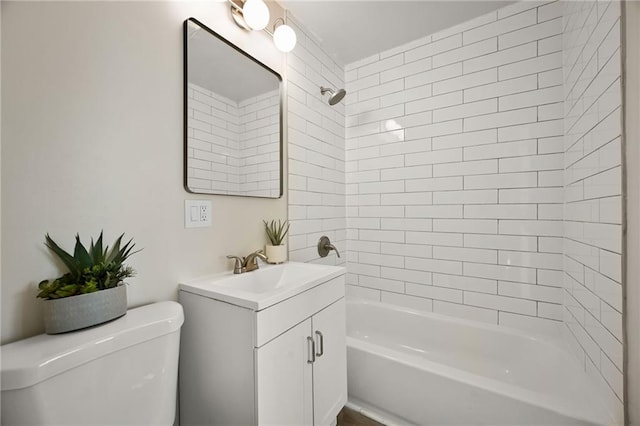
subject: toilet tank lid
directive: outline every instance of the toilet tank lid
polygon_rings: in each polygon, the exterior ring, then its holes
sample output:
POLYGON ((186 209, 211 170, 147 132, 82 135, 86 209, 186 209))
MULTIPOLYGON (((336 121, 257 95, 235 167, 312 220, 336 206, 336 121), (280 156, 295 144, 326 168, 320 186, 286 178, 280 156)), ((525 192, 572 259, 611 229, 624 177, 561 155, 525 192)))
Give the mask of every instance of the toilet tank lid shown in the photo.
POLYGON ((2 391, 29 387, 72 368, 114 352, 179 330, 184 320, 182 305, 172 301, 164 301, 128 310, 126 315, 109 323, 79 331, 56 335, 48 335, 44 334, 0 346, 1 374, 1 387, 2 391))

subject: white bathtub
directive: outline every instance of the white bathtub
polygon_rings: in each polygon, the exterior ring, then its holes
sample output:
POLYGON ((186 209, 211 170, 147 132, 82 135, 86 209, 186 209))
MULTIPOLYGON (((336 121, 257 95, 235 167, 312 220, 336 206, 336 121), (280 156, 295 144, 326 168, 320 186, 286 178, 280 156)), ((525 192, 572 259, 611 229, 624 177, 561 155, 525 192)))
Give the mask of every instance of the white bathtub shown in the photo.
POLYGON ((349 406, 386 424, 449 425, 563 425, 570 424, 593 425, 613 424, 613 420, 599 401, 585 376, 568 353, 543 338, 530 336, 522 331, 484 324, 372 302, 350 302, 347 309, 348 380, 349 406))

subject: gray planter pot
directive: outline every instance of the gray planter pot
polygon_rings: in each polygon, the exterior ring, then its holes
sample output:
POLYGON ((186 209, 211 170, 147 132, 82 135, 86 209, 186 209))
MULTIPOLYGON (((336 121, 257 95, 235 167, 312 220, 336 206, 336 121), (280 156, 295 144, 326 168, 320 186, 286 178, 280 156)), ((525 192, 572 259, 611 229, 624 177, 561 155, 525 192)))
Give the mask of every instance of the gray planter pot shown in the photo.
POLYGON ((125 314, 127 310, 127 303, 126 286, 122 284, 116 287, 109 289, 81 295, 44 301, 44 310, 45 330, 46 334, 57 334, 77 330, 110 321, 125 314))

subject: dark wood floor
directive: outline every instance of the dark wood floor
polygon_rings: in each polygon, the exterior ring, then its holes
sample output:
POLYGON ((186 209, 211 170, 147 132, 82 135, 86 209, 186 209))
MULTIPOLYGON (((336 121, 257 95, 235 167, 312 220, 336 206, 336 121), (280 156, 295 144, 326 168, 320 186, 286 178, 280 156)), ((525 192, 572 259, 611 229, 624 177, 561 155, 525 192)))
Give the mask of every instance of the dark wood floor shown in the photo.
POLYGON ((373 420, 357 412, 346 407, 344 407, 338 416, 337 425, 340 426, 384 426, 383 424, 373 420))

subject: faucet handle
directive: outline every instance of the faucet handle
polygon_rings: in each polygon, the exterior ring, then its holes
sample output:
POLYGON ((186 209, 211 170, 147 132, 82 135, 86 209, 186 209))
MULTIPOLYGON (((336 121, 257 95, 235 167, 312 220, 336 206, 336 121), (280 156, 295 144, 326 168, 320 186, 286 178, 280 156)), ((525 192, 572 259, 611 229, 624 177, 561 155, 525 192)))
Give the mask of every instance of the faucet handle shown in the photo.
POLYGON ((340 258, 340 256, 339 252, 336 247, 332 244, 327 236, 322 236, 319 241, 317 246, 319 255, 322 257, 326 257, 331 249, 335 251, 338 258, 340 258))
POLYGON ((242 267, 243 262, 243 258, 236 256, 230 255, 225 256, 229 259, 235 259, 234 268, 234 274, 241 274, 243 271, 243 265, 242 267))

